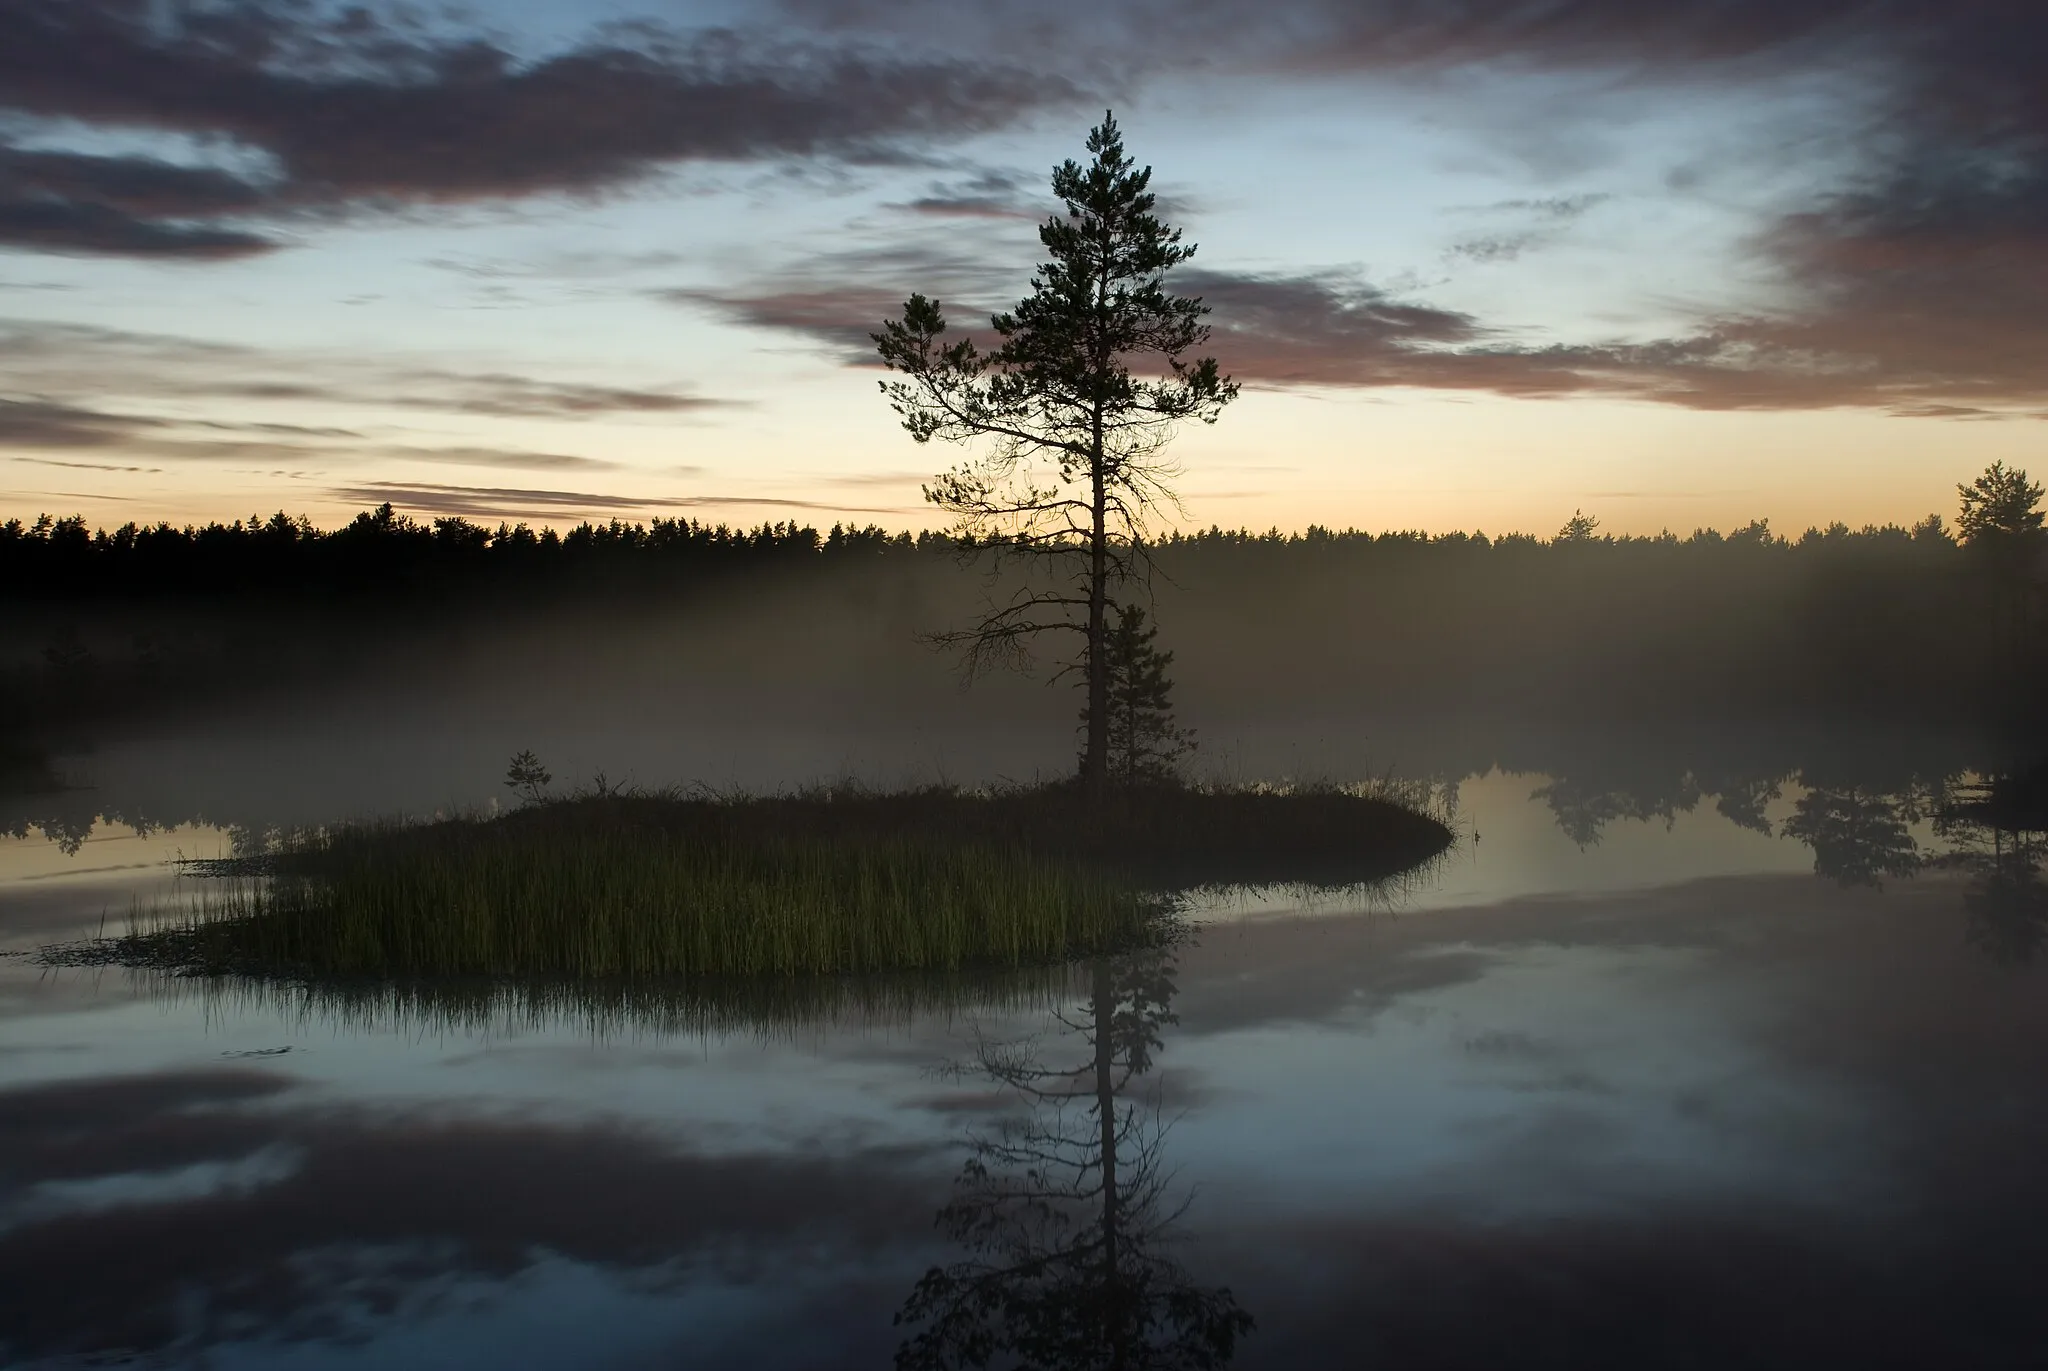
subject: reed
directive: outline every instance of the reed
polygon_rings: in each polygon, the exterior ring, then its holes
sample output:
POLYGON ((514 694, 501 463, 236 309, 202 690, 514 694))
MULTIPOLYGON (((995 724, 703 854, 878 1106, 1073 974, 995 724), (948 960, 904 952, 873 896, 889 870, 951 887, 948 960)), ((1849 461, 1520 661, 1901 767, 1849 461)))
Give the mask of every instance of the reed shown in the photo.
POLYGON ((120 943, 118 961, 165 968, 350 977, 545 976, 581 981, 939 972, 1042 965, 1127 947, 1160 931, 1178 889, 1224 882, 1356 882, 1377 879, 1439 853, 1451 837, 1441 822, 1388 800, 1341 791, 1164 790, 1088 800, 1061 786, 986 793, 935 789, 886 795, 846 789, 756 799, 606 791, 528 806, 503 816, 353 825, 288 835, 259 860, 211 864, 208 892, 180 910, 148 919, 120 943))

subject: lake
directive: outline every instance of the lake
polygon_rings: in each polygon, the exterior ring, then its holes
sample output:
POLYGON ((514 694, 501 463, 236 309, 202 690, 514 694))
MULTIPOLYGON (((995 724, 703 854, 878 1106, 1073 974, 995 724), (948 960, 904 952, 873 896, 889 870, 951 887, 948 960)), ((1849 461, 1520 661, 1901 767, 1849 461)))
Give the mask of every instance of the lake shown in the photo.
MULTIPOLYGON (((793 1011, 634 996, 254 987, 0 958, 0 1357, 10 1365, 533 1367, 969 1365, 1128 1366, 2034 1366, 2047 1336, 2048 1010, 2039 838, 1936 821, 1979 758, 1896 760, 1875 743, 1869 778, 1806 765, 1729 780, 1708 756, 1636 766, 1618 752, 1550 774, 1432 772, 1464 838, 1442 864, 1379 892, 1216 892, 1197 901, 1185 944, 943 997, 840 992, 793 1011)), ((0 840, 0 946, 12 954, 91 935, 178 891, 171 859, 232 849, 217 796, 205 821, 157 803, 161 830, 104 822, 0 840)), ((123 812, 115 787, 68 801, 71 814, 123 812)), ((444 777, 450 802, 482 797, 444 777)))

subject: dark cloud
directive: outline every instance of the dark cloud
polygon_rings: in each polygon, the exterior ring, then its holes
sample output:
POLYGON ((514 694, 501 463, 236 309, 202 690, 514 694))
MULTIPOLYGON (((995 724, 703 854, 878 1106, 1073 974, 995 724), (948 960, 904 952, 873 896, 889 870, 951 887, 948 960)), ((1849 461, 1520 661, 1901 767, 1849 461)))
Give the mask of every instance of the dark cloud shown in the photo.
MULTIPOLYGON (((708 307, 728 320, 744 326, 797 333, 823 344, 842 360, 853 365, 876 365, 872 336, 884 319, 899 314, 911 288, 896 292, 880 287, 795 284, 783 286, 771 285, 757 291, 742 289, 717 291, 682 289, 661 292, 661 298, 673 303, 708 307)), ((978 319, 974 313, 960 319, 956 321, 972 326, 978 319)))
MULTIPOLYGON (((504 372, 468 372, 346 355, 296 354, 161 335, 28 320, 0 320, 0 357, 8 361, 15 384, 69 397, 69 406, 40 401, 43 425, 55 433, 55 421, 67 419, 80 435, 103 434, 124 425, 173 427, 180 420, 107 417, 82 408, 78 396, 116 394, 139 399, 168 397, 312 403, 510 418, 537 418, 575 421, 622 415, 662 416, 703 414, 739 404, 674 386, 656 388, 545 379, 504 372)), ((252 421, 191 421, 188 426, 297 438, 361 439, 362 432, 338 426, 252 421)), ((0 444, 9 440, 8 402, 0 400, 0 444)), ((23 410, 13 418, 13 428, 25 431, 38 416, 23 410)))
MULTIPOLYGON (((238 424, 113 413, 43 400, 15 401, 0 399, 0 447, 40 452, 105 449, 177 460, 204 461, 246 459, 253 456, 370 459, 536 471, 610 471, 623 469, 620 463, 578 455, 478 446, 429 447, 368 442, 354 430, 256 422, 238 424), (201 436, 210 433, 253 435, 224 438, 201 436)), ((567 391, 571 402, 582 398, 577 387, 550 386, 502 376, 477 378, 477 395, 531 395, 558 400, 567 391)), ((14 461, 78 469, 129 472, 158 472, 161 468, 16 456, 14 461)), ((537 408, 472 411, 532 415, 548 412, 537 408)), ((423 408, 459 408, 414 398, 413 405, 423 408)), ((594 402, 611 403, 620 392, 597 392, 594 402)), ((303 393, 334 398, 308 386, 303 393)))
POLYGON ((1002 126, 1028 111, 1074 98, 1066 81, 991 60, 900 58, 880 49, 755 40, 722 30, 683 35, 648 25, 610 28, 578 47, 526 60, 480 36, 435 34, 354 8, 332 13, 293 3, 108 0, 0 0, 0 108, 27 116, 222 141, 266 166, 261 176, 140 159, 8 149, 0 163, 0 243, 62 251, 202 259, 244 255, 278 245, 268 228, 279 216, 612 190, 684 161, 815 156, 884 157, 900 142, 947 139, 1002 126))
POLYGON ((220 1070, 62 1082, 0 1093, 0 1170, 20 1207, 0 1236, 0 1359, 185 1352, 217 1340, 339 1337, 363 1308, 414 1308, 448 1287, 430 1274, 507 1282, 553 1256, 649 1280, 671 1279, 697 1261, 729 1266, 738 1280, 759 1266, 782 1275, 810 1264, 856 1261, 923 1240, 945 1171, 913 1150, 838 1145, 782 1154, 702 1154, 648 1131, 570 1123, 385 1114, 297 1104, 289 1077, 251 1070, 220 1070), (206 1164, 240 1178, 198 1194, 174 1187, 152 1193, 147 1177, 206 1164), (61 1184, 128 1177, 120 1202, 67 1205, 61 1184))
POLYGON ((0 397, 0 446, 56 449, 104 447, 132 441, 142 432, 159 426, 157 421, 105 413, 65 404, 38 400, 10 400, 0 397))
MULTIPOLYGON (((2031 306, 2048 274, 2024 261, 2035 249, 2014 247, 2011 253, 1953 261, 1937 269, 1917 255, 1878 279, 1867 273, 1836 281, 1798 311, 1706 321, 1700 332, 1668 339, 1567 344, 1531 343, 1524 333, 1391 293, 1352 273, 1248 274, 1186 268, 1174 277, 1175 288, 1202 297, 1212 308, 1212 350, 1226 371, 1245 384, 1270 387, 1419 388, 1537 399, 1600 396, 1718 411, 1863 407, 1911 417, 1989 417, 2048 405, 2048 327, 2038 326, 2031 306), (1970 281, 1972 297, 1948 303, 1939 298, 1942 276, 1970 281), (1992 278, 2002 269, 2036 275, 1994 293, 1992 278)), ((870 334, 919 281, 930 280, 912 265, 901 271, 899 290, 860 277, 838 286, 770 281, 754 289, 667 292, 669 300, 711 306, 736 323, 808 336, 851 365, 874 365, 870 334)), ((973 329, 986 319, 987 307, 948 305, 953 326, 973 329)), ((1839 251, 1840 238, 1829 236, 1805 251, 1839 251)))
POLYGON ((1017 178, 1002 172, 984 171, 966 180, 932 183, 928 194, 890 207, 917 213, 941 217, 1038 220, 1045 216, 1045 207, 1021 185, 1017 178))
POLYGON ((433 393, 395 396, 393 402, 410 407, 507 417, 579 417, 624 413, 682 413, 719 408, 732 402, 673 392, 547 381, 513 375, 495 374, 469 376, 430 372, 421 378, 433 393))
POLYGON ((261 205, 260 189, 219 169, 184 167, 153 159, 0 148, 0 243, 54 250, 144 257, 229 258, 266 251, 275 245, 263 236, 206 222, 250 211, 261 205))
MULTIPOLYGON (((1554 396, 1600 388, 1581 368, 1590 358, 1555 350, 1536 352, 1488 342, 1492 332, 1469 314, 1403 301, 1351 275, 1255 276, 1189 269, 1173 278, 1177 289, 1203 297, 1213 309, 1215 355, 1238 380, 1252 385, 1417 386, 1495 391, 1513 395, 1554 396)), ((918 282, 932 279, 913 267, 903 272, 899 289, 859 282, 839 286, 769 283, 758 290, 670 292, 667 299, 712 305, 735 323, 802 334, 824 345, 850 364, 874 365, 872 334, 884 319, 900 312, 902 300, 918 282)), ((948 319, 957 328, 984 328, 989 309, 948 303, 948 319)))
POLYGON ((1710 63, 1776 66, 1827 59, 1872 47, 1901 48, 1936 32, 1953 15, 1967 23, 1971 15, 2024 32, 2033 21, 2030 11, 1995 0, 1963 0, 1939 10, 1906 0, 1683 0, 1647 7, 1628 0, 1359 0, 1278 0, 1255 7, 1175 4, 1172 0, 1004 0, 972 7, 945 6, 930 0, 782 0, 784 8, 818 27, 843 31, 914 33, 961 48, 1036 56, 1081 47, 1098 62, 1128 75, 1194 67, 1287 72, 1393 72, 1508 62, 1531 67, 1688 68, 1710 63))
POLYGON ((817 341, 849 365, 876 366, 873 334, 884 319, 900 314, 905 299, 915 290, 941 300, 953 328, 985 332, 989 314, 1010 304, 1029 276, 1029 257, 1020 256, 1010 268, 995 264, 993 253, 979 253, 956 244, 943 248, 896 243, 881 247, 838 251, 814 256, 801 271, 729 287, 663 289, 650 294, 665 303, 705 309, 742 326, 793 333, 817 341))
POLYGON ((1188 269, 1174 278, 1177 290, 1200 297, 1210 306, 1217 333, 1213 349, 1232 375, 1252 384, 1403 384, 1396 378, 1428 349, 1476 343, 1487 333, 1473 316, 1401 301, 1353 276, 1256 276, 1188 269))
POLYGON ((278 245, 269 238, 235 229, 148 220, 103 206, 8 194, 15 188, 0 185, 0 244, 61 253, 194 260, 217 260, 244 257, 271 250, 278 245))

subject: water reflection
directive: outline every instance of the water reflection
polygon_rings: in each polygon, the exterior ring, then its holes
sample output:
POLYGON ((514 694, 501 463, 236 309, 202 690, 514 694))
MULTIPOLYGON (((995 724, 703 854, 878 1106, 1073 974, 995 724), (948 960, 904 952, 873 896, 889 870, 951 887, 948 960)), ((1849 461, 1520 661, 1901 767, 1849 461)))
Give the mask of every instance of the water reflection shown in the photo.
MULTIPOLYGON (((2029 914, 2040 843, 2023 835, 2048 825, 2048 765, 2008 768, 1987 778, 1968 767, 1931 774, 1890 771, 1880 765, 1858 768, 1833 763, 1809 769, 1794 768, 1770 775, 1708 777, 1692 770, 1587 767, 1556 774, 1528 795, 1548 809, 1557 828, 1583 851, 1598 847, 1608 827, 1618 822, 1661 822, 1668 830, 1711 795, 1716 814, 1741 829, 1797 841, 1812 851, 1814 874, 1845 887, 1882 888, 1886 881, 1908 878, 1929 867, 1965 867, 1980 871, 1973 907, 1998 908, 2012 937, 2020 938, 2029 914), (1783 821, 1774 821, 1769 810, 1790 792, 1797 792, 1783 821)), ((1992 941, 2010 952, 2023 944, 1992 941)))
POLYGON ((1847 886, 1881 887, 1885 877, 1902 878, 1912 875, 1921 865, 1920 847, 1909 826, 1926 816, 1913 789, 1895 795, 1850 786, 1810 789, 1796 802, 1794 815, 1783 824, 1782 835, 1795 838, 1813 849, 1815 874, 1847 886))
POLYGON ((142 991, 166 1006, 195 1002, 209 1018, 230 1015, 268 1018, 322 1030, 408 1037, 427 1035, 499 1036, 565 1030, 593 1041, 721 1036, 798 1037, 839 1028, 876 1027, 967 1015, 1041 1013, 1069 998, 1079 984, 1077 969, 1063 964, 1032 967, 917 974, 672 980, 544 980, 448 978, 396 981, 370 979, 203 976, 151 971, 131 972, 142 991))
MULTIPOLYGON (((313 1080, 272 1070, 228 1065, 139 1075, 96 1077, 0 1088, 0 1365, 30 1364, 273 1365, 324 1348, 330 1362, 367 1343, 362 1365, 446 1366, 448 1348, 405 1347, 407 1331, 460 1313, 466 1304, 516 1327, 515 1309, 489 1310, 493 1291, 545 1305, 580 1293, 560 1283, 565 1265, 595 1274, 620 1292, 604 1310, 620 1322, 580 1332, 578 1349, 512 1348, 500 1364, 583 1366, 616 1358, 629 1319, 649 1320, 697 1287, 746 1286, 749 1260, 774 1270, 800 1321, 805 1296, 905 1247, 904 1216, 930 1206, 932 1191, 913 1150, 820 1137, 787 1147, 723 1148, 708 1130, 658 1129, 638 1120, 551 1117, 534 1111, 395 1108, 323 1095, 313 1080)), ((759 1331, 713 1353, 708 1364, 758 1364, 759 1331)))
POLYGON ((2001 964, 2024 965, 2033 962, 2048 941, 2048 884, 2043 881, 2042 866, 2048 845, 2039 835, 2000 833, 1995 836, 1994 847, 1966 887, 1963 898, 1968 921, 1968 936, 1973 946, 2001 964))
POLYGON ((1649 785, 1619 787, 1581 775, 1559 777, 1536 789, 1529 798, 1542 801, 1550 808, 1560 829, 1583 849, 1597 844, 1606 826, 1619 820, 1662 821, 1670 828, 1679 813, 1689 813, 1697 806, 1703 792, 1690 771, 1671 778, 1669 786, 1649 785))
POLYGON ((1963 895, 1969 942, 1993 961, 2014 966, 2032 963, 2048 944, 2048 883, 2043 880, 2043 864, 2048 861, 2048 762, 2014 770, 1978 785, 1966 787, 1937 816, 1937 828, 1955 849, 1948 861, 1970 873, 1963 895))
POLYGON ((1078 1010, 1055 1012, 1055 1041, 980 1042, 975 1058, 956 1072, 985 1081, 1020 1110, 971 1140, 972 1152, 936 1225, 969 1255, 926 1272, 895 1317, 909 1332, 895 1362, 906 1371, 1003 1365, 1071 1371, 1093 1368, 1210 1368, 1225 1366, 1254 1323, 1226 1286, 1204 1286, 1167 1253, 1189 1198, 1176 1199, 1163 1154, 1168 1130, 1158 1093, 1139 1089, 1173 1023, 1175 958, 1169 947, 1095 961, 1089 969, 1089 996, 1078 1010))

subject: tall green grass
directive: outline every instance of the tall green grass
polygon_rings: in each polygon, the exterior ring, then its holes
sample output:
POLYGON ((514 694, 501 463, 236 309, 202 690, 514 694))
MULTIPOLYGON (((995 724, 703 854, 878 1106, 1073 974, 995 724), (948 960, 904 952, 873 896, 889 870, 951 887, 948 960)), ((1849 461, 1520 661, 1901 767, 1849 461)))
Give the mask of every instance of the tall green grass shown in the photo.
POLYGON ((1343 884, 1376 880, 1437 854, 1451 841, 1443 824, 1399 803, 1339 790, 1145 791, 1093 800, 1063 786, 984 793, 937 789, 888 795, 849 791, 725 799, 608 791, 538 804, 499 817, 356 825, 285 836, 258 864, 212 864, 225 878, 191 906, 151 920, 122 943, 120 961, 215 971, 388 978, 542 976, 584 981, 707 977, 828 976, 1026 967, 1120 949, 1159 932, 1178 889, 1229 882, 1343 884))
POLYGON ((983 843, 944 845, 914 838, 763 838, 737 843, 726 835, 570 824, 537 841, 520 826, 458 819, 420 828, 359 828, 301 838, 280 853, 271 876, 230 880, 178 921, 159 928, 196 965, 294 967, 338 975, 501 975, 542 973, 570 978, 805 975, 1023 965, 1104 950, 1136 938, 1157 912, 1157 903, 1124 881, 1077 864, 983 843))

